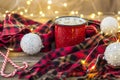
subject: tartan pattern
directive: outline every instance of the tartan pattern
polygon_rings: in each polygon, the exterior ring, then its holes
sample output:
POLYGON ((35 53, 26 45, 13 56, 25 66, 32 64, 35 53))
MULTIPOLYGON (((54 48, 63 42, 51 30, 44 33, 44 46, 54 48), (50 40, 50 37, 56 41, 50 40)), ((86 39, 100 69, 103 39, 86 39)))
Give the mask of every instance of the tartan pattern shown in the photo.
POLYGON ((11 14, 7 14, 6 16, 3 24, 4 28, 2 32, 2 35, 0 36, 9 35, 14 35, 18 33, 19 32, 20 32, 19 22, 18 24, 17 20, 16 22, 12 16, 11 18, 11 14))
POLYGON ((24 17, 20 15, 15 13, 16 14, 11 14, 12 17, 16 20, 22 24, 26 25, 24 26, 34 25, 38 26, 42 24, 42 23, 35 21, 32 20, 24 17))
POLYGON ((3 26, 0 27, 1 31, 0 40, 1 45, 0 43, 1 48, 3 46, 5 46, 10 47, 14 49, 14 51, 22 51, 21 47, 20 46, 20 42, 22 37, 26 34, 32 31, 30 31, 31 26, 27 26, 28 24, 31 25, 37 25, 33 27, 35 28, 33 32, 38 34, 42 39, 42 40, 44 47, 41 51, 42 52, 50 51, 51 49, 51 45, 54 40, 54 34, 53 30, 54 26, 50 24, 52 24, 52 21, 51 20, 47 22, 44 24, 39 23, 29 19, 23 17, 17 14, 8 14, 10 13, 6 14, 6 17, 4 21, 3 22, 3 26), (22 20, 26 22, 22 23, 24 22, 20 22, 18 21, 23 21, 22 20))
POLYGON ((41 25, 34 30, 34 32, 38 34, 42 39, 42 40, 44 47, 44 49, 43 47, 41 51, 44 52, 50 51, 52 48, 51 44, 53 43, 54 40, 55 42, 54 37, 54 25, 53 25, 51 20, 50 20, 45 23, 46 24, 41 25))
MULTIPOLYGON (((96 76, 95 78, 93 75, 92 79, 114 79, 118 77, 119 77, 120 72, 119 70, 120 68, 118 68, 108 65, 106 61, 101 56, 97 56, 100 54, 103 54, 105 49, 106 45, 101 45, 105 43, 105 44, 109 44, 110 39, 106 42, 101 34, 97 34, 93 36, 89 35, 89 29, 86 33, 90 39, 86 40, 78 45, 61 48, 54 50, 51 51, 47 54, 42 57, 39 62, 34 65, 31 69, 23 71, 21 70, 17 72, 20 78, 24 78, 30 80, 34 80, 40 77, 44 74, 45 74, 49 75, 44 79, 49 80, 57 80, 64 79, 67 77, 74 76, 78 76, 80 77, 75 80, 87 79, 89 78, 89 74, 90 76, 93 72, 96 76), (93 62, 92 65, 89 66, 88 69, 93 65, 95 65, 95 71, 86 73, 87 68, 83 65, 80 62, 81 59, 85 59, 86 57, 90 52, 98 43, 99 42, 100 42, 99 45, 88 58, 88 62, 92 61, 93 62), (98 57, 97 59, 96 61, 96 57, 98 57)), ((54 25, 51 20, 43 24, 40 23, 26 18, 18 14, 7 14, 5 19, 4 21, 0 21, 0 47, 4 46, 11 47, 15 50, 13 51, 21 51, 20 45, 20 41, 23 36, 28 33, 32 31, 30 31, 31 25, 34 30, 33 31, 39 35, 42 39, 43 43, 45 47, 41 50, 43 51, 47 51, 51 50, 51 44, 54 40, 54 25)), ((88 23, 88 25, 93 25, 99 32, 100 28, 99 26, 100 22, 99 21, 95 21, 89 20, 88 23)), ((94 32, 94 28, 91 30, 91 28, 90 27, 90 31, 94 32)))
MULTIPOLYGON (((0 21, 0 36, 2 34, 3 28, 3 21, 0 21)), ((3 46, 4 46, 4 44, 0 39, 0 47, 3 46)))
POLYGON ((92 25, 97 28, 98 31, 100 31, 100 21, 94 20, 88 20, 88 25, 92 25))
POLYGON ((3 30, 3 21, 0 21, 0 36, 3 30))
MULTIPOLYGON (((87 50, 82 50, 77 52, 64 57, 62 57, 62 61, 59 59, 55 60, 56 62, 54 62, 54 66, 57 61, 58 64, 59 62, 59 64, 56 69, 56 65, 55 68, 52 72, 46 74, 48 75, 48 77, 47 75, 46 80, 49 79, 49 76, 53 76, 55 77, 50 77, 51 80, 59 79, 58 80, 61 78, 71 77, 72 76, 73 77, 84 76, 88 73, 85 72, 87 72, 87 68, 82 64, 79 62, 84 59, 85 59, 90 52, 93 48, 91 48, 87 50), (63 65, 60 65, 61 64, 63 65)), ((88 60, 88 63, 90 63, 93 59, 98 58, 96 57, 100 54, 103 54, 105 50, 106 46, 107 45, 101 45, 97 47, 88 60)))
POLYGON ((34 30, 32 31, 36 33, 42 38, 42 39, 44 47, 41 51, 42 52, 46 52, 51 50, 51 45, 54 40, 54 25, 51 20, 50 20, 44 24, 39 23, 35 21, 28 19, 18 14, 13 14, 7 13, 9 14, 6 14, 5 20, 2 22, 3 24, 0 29, 1 29, 1 34, 0 39, 1 45, 0 43, 1 48, 2 46, 6 46, 7 44, 7 47, 12 46, 8 44, 10 44, 13 43, 11 44, 16 43, 11 47, 15 50, 13 51, 21 51, 20 46, 19 44, 22 37, 24 35, 27 33, 31 32, 30 31, 31 25, 34 30), (26 28, 30 30, 29 31, 27 30, 25 34, 23 33, 21 33, 23 29, 24 30, 25 29, 26 31, 26 28), (14 39, 11 37, 15 36, 17 35, 17 37, 14 37, 17 39, 11 40, 11 39, 14 39), (20 32, 22 36, 19 37, 18 33, 19 34, 20 32), (8 41, 9 39, 10 39, 10 41, 8 41))
POLYGON ((52 20, 47 21, 45 24, 43 24, 38 26, 34 31, 35 32, 41 34, 46 34, 51 30, 49 29, 53 27, 51 27, 52 25, 52 20))
POLYGON ((5 36, 7 35, 1 37, 0 40, 1 38, 0 42, 1 40, 3 45, 4 43, 4 46, 8 46, 10 48, 14 49, 14 51, 22 51, 21 47, 20 46, 20 42, 22 37, 26 34, 30 32, 30 30, 28 29, 23 29, 23 30, 16 34, 17 35, 13 35, 7 36, 9 35, 5 36))
POLYGON ((93 46, 97 45, 97 43, 101 41, 101 39, 102 41, 104 37, 100 34, 96 34, 95 36, 91 37, 91 39, 85 41, 77 45, 73 46, 72 46, 61 48, 54 50, 50 51, 47 55, 43 56, 41 60, 40 58, 40 61, 35 64, 32 68, 33 69, 31 69, 27 71, 28 70, 24 71, 18 71, 18 73, 17 74, 21 77, 19 78, 23 78, 23 77, 29 80, 34 80, 34 77, 35 79, 37 75, 37 78, 41 76, 42 76, 45 72, 46 74, 46 69, 43 68, 48 68, 47 70, 49 70, 49 68, 50 68, 50 70, 54 65, 51 67, 50 64, 51 64, 52 60, 53 60, 59 57, 66 56, 69 54, 71 54, 78 51, 83 49, 87 49, 91 47, 95 47, 93 46), (50 66, 50 67, 47 67, 49 66, 50 66))
MULTIPOLYGON (((107 63, 105 59, 104 61, 103 54, 107 45, 103 45, 105 44, 98 46, 92 54, 88 60, 89 60, 88 63, 90 62, 94 62, 95 68, 94 70, 90 71, 89 68, 83 67, 85 66, 80 63, 78 63, 81 59, 85 59, 88 54, 86 53, 89 53, 93 48, 88 49, 86 50, 82 50, 72 54, 70 54, 64 57, 62 57, 62 61, 61 62, 60 58, 54 60, 50 63, 48 63, 46 67, 45 67, 41 70, 40 71, 38 75, 33 74, 31 74, 35 76, 33 77, 32 78, 30 74, 26 76, 26 79, 31 80, 35 80, 47 72, 47 76, 42 79, 43 80, 62 80, 60 79, 64 80, 67 77, 76 77, 76 79, 74 80, 89 80, 87 79, 92 80, 90 79, 95 80, 117 80, 115 79, 120 78, 120 67, 114 67, 108 64, 107 63), (74 59, 73 57, 74 55, 74 59), (63 60, 64 59, 66 60, 63 60), (92 76, 93 75, 95 76, 92 76)), ((37 70, 39 70, 38 68, 37 70)))
MULTIPOLYGON (((89 73, 83 78, 82 79, 85 79, 88 77, 89 79, 96 80, 117 80, 117 78, 120 78, 119 74, 120 76, 120 67, 115 67, 108 64, 107 65, 107 61, 103 58, 105 56, 102 54, 100 55, 98 55, 96 60, 94 61, 95 63, 94 62, 95 68, 95 69, 87 72, 89 73), (95 74, 95 76, 90 76, 92 73, 92 75, 95 74)), ((78 78, 75 80, 82 80, 80 79, 82 78, 78 78)))

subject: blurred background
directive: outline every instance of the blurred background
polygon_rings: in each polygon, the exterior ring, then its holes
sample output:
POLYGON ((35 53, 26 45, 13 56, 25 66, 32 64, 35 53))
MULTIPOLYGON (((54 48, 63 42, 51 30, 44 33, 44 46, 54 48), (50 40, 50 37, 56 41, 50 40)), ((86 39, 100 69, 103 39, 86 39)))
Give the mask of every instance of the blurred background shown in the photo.
POLYGON ((4 19, 6 13, 10 12, 13 13, 17 13, 27 17, 38 21, 43 22, 49 19, 54 19, 61 16, 65 16, 72 15, 79 16, 85 18, 101 20, 104 16, 113 16, 117 18, 119 22, 120 18, 120 4, 119 2, 120 0, 0 0, 0 20, 4 19))

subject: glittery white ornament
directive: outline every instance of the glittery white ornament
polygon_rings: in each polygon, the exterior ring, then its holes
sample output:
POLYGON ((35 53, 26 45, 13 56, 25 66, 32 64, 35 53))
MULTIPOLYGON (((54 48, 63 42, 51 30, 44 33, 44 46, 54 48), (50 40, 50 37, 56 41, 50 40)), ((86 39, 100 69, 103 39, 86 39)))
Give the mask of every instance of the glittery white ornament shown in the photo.
POLYGON ((102 32, 108 35, 115 34, 118 30, 118 22, 115 18, 111 17, 107 17, 105 18, 101 21, 100 28, 102 32))
POLYGON ((42 41, 40 37, 41 36, 36 35, 38 34, 31 33, 27 33, 29 34, 24 35, 22 39, 21 40, 20 45, 23 51, 28 54, 31 55, 35 54, 39 52, 43 46, 42 41))
POLYGON ((116 43, 112 43, 109 45, 107 47, 104 54, 104 58, 107 60, 108 64, 110 64, 114 66, 120 66, 120 42, 114 42, 116 43))

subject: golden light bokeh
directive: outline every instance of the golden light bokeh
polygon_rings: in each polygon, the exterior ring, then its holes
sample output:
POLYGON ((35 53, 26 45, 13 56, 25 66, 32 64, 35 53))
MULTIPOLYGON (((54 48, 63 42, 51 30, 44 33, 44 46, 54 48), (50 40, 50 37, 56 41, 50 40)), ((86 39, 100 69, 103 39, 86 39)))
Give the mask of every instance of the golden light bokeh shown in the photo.
POLYGON ((115 0, 111 5, 109 0, 104 1, 98 0, 1 0, 0 3, 0 16, 3 16, 0 19, 3 17, 4 19, 4 15, 9 12, 13 13, 17 13, 22 15, 25 16, 26 16, 33 19, 41 21, 40 20, 41 17, 45 19, 45 18, 47 19, 51 19, 51 18, 53 19, 59 16, 79 16, 83 18, 87 18, 100 20, 98 19, 102 17, 100 16, 109 15, 107 14, 112 15, 118 15, 117 17, 115 16, 117 19, 118 20, 120 20, 120 6, 117 1, 119 0, 115 0), (103 3, 106 3, 105 7, 104 5, 103 7, 103 3), (112 7, 110 8, 108 10, 108 7, 112 7), (116 6, 117 4, 117 8, 116 6))

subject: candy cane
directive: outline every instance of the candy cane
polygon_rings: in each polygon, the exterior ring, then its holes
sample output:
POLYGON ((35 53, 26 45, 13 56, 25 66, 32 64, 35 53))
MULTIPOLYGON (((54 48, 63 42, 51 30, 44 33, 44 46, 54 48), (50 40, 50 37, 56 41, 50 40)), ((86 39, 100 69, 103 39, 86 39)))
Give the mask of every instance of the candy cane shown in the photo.
POLYGON ((4 55, 1 51, 0 53, 5 59, 1 68, 0 74, 2 75, 0 76, 7 77, 11 77, 15 75, 18 69, 26 69, 28 66, 29 65, 25 62, 23 62, 24 66, 21 66, 21 67, 15 64, 12 60, 8 58, 9 53, 9 49, 8 48, 6 55, 4 55), (6 74, 4 73, 7 62, 10 62, 13 67, 14 65, 14 68, 16 68, 12 73, 8 74, 6 74))

